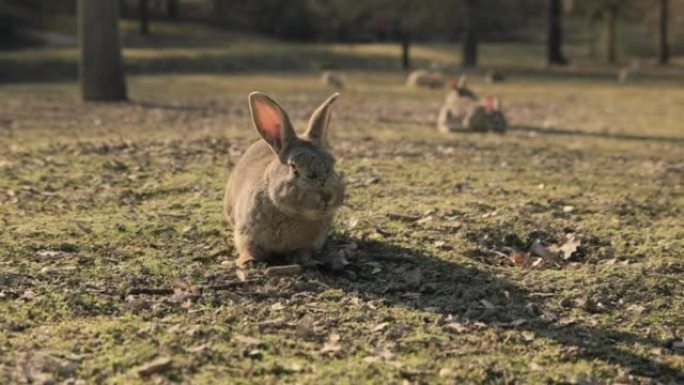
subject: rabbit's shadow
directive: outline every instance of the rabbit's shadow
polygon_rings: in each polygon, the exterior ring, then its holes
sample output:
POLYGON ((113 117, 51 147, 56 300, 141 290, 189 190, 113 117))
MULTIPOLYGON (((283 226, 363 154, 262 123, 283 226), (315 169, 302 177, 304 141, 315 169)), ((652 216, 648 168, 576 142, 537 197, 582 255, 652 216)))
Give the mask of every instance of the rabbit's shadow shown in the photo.
POLYGON ((551 299, 543 293, 532 293, 510 281, 474 267, 455 263, 415 250, 385 242, 334 237, 327 246, 340 249, 341 245, 354 243, 358 248, 356 256, 342 274, 323 270, 308 270, 306 274, 312 279, 317 280, 328 286, 356 294, 366 299, 381 300, 389 306, 402 306, 454 317, 463 322, 479 322, 498 327, 514 327, 519 330, 531 331, 538 337, 550 339, 564 346, 574 347, 578 358, 596 359, 628 369, 635 374, 649 377, 679 381, 684 381, 684 372, 678 369, 619 347, 620 344, 637 344, 645 346, 647 350, 664 346, 666 342, 600 326, 593 327, 559 321, 556 315, 548 310, 551 299))

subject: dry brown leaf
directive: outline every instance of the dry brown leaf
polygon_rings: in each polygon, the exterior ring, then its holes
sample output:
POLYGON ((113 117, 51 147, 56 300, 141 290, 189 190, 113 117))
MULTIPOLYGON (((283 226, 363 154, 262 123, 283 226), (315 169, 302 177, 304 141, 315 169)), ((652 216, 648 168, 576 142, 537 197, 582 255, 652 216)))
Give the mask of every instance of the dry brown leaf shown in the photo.
POLYGON ((168 370, 172 366, 173 362, 170 358, 166 357, 158 357, 152 361, 138 368, 137 372, 139 376, 146 377, 156 373, 162 372, 168 370))
POLYGON ((560 245, 560 250, 562 254, 564 260, 570 259, 577 250, 581 243, 580 239, 577 239, 574 234, 570 234, 566 242, 561 246, 560 245))
POLYGON ((457 322, 452 322, 448 324, 445 327, 457 333, 462 333, 466 331, 466 327, 462 324, 457 322))
POLYGON ((322 354, 334 354, 340 351, 341 351, 342 347, 338 344, 334 342, 329 342, 324 344, 324 345, 319 352, 322 354))
POLYGON ((529 253, 515 252, 515 253, 510 254, 509 259, 513 265, 519 267, 524 268, 530 268, 533 262, 531 258, 530 257, 529 253))
POLYGON ((234 336, 234 340, 246 346, 251 347, 262 346, 265 344, 260 340, 252 337, 240 335, 234 336))
POLYGON ((371 332, 378 332, 382 331, 388 327, 389 325, 389 323, 388 322, 385 322, 378 324, 371 328, 371 332))
POLYGON ((528 331, 523 331, 522 334, 523 339, 528 342, 533 340, 535 339, 535 335, 534 332, 528 331))
POLYGON ((195 346, 194 346, 187 349, 188 352, 195 353, 202 353, 208 350, 208 344, 203 344, 195 346))

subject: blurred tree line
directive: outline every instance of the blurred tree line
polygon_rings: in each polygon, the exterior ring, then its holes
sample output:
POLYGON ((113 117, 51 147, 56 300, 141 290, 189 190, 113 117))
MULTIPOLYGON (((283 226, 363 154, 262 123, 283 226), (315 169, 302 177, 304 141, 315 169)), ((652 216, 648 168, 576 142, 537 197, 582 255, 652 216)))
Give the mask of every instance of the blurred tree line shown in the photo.
MULTIPOLYGON (((471 24, 481 40, 523 40, 543 29, 548 16, 547 9, 555 4, 565 16, 599 21, 604 16, 615 15, 619 18, 630 21, 653 23, 659 0, 355 0, 119 0, 121 16, 129 18, 141 17, 146 22, 159 18, 194 20, 221 25, 232 29, 253 31, 287 39, 315 41, 377 41, 400 40, 404 34, 410 34, 413 40, 455 40, 467 35, 471 24)), ((77 0, 0 0, 0 18, 2 29, 9 30, 19 27, 40 27, 44 18, 58 14, 75 15, 77 0)))
MULTIPOLYGON (((410 68, 410 42, 422 40, 461 41, 463 66, 477 66, 479 42, 483 40, 539 40, 542 35, 547 45, 547 60, 548 64, 563 65, 568 62, 563 50, 567 19, 584 21, 592 40, 591 49, 602 53, 609 64, 617 61, 618 24, 619 20, 654 26, 659 63, 666 64, 670 58, 671 0, 357 0, 46 0, 0 0, 0 45, 7 46, 18 40, 21 32, 46 29, 46 22, 61 14, 74 16, 78 8, 82 68, 106 67, 112 63, 119 63, 100 74, 83 72, 81 78, 101 79, 112 73, 120 73, 120 55, 117 20, 122 16, 139 19, 140 35, 150 34, 149 24, 162 17, 172 21, 185 20, 208 23, 226 28, 256 32, 281 38, 306 41, 342 41, 355 42, 386 41, 401 42, 403 68, 410 68), (114 47, 109 52, 102 47, 114 47), (112 59, 101 61, 102 56, 112 59)), ((117 95, 125 95, 125 86, 117 79, 117 95)), ((84 88, 94 95, 105 94, 94 86, 84 88)), ((679 10, 683 8, 682 0, 674 0, 679 10)), ((122 98, 109 95, 109 99, 122 98)))

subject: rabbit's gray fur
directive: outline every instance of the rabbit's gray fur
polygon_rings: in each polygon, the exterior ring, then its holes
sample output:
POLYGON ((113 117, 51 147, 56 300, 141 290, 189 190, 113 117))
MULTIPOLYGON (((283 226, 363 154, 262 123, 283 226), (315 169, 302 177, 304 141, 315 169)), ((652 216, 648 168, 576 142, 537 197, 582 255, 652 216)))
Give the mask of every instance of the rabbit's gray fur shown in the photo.
POLYGON ((331 115, 330 106, 339 94, 332 95, 313 113, 306 133, 300 137, 296 134, 286 113, 277 102, 264 94, 253 91, 249 98, 253 122, 263 139, 251 145, 237 164, 228 181, 224 199, 224 214, 233 226, 234 241, 239 255, 237 264, 242 265, 253 260, 266 260, 278 256, 307 260, 323 246, 330 225, 337 209, 343 202, 345 189, 342 177, 334 171, 334 158, 327 148, 327 133, 331 115))

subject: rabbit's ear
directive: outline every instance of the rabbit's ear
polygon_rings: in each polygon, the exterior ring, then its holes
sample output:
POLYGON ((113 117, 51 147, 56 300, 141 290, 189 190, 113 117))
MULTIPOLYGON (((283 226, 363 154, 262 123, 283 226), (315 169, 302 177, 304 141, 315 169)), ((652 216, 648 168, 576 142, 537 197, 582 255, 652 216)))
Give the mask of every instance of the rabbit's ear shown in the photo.
POLYGON ((328 130, 332 113, 331 114, 330 107, 340 94, 338 93, 334 93, 315 110, 310 118, 308 128, 305 135, 308 139, 315 143, 323 146, 327 146, 327 138, 328 130))
POLYGON ((467 84, 467 76, 463 74, 461 74, 458 81, 457 86, 459 88, 466 88, 467 84))
POLYGON ((262 137, 272 148, 277 155, 282 159, 290 144, 297 138, 289 118, 283 108, 274 100, 265 94, 258 92, 252 92, 249 96, 249 103, 253 122, 257 130, 262 137))
POLYGON ((493 108, 495 111, 499 111, 501 108, 501 101, 499 97, 494 97, 492 102, 493 108))

